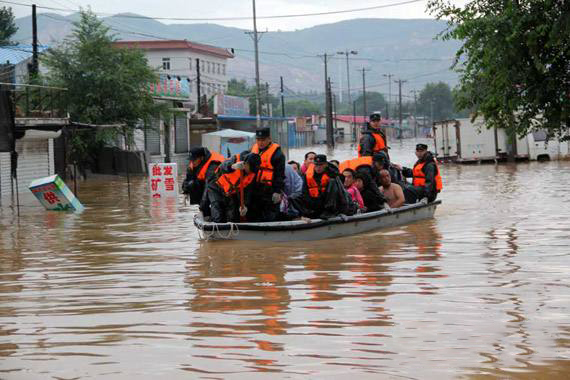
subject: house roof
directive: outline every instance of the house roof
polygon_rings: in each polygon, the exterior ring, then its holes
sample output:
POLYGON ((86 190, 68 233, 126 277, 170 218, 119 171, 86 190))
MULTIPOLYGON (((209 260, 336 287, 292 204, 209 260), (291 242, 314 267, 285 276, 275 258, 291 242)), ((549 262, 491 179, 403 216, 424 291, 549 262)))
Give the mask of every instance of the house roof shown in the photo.
POLYGON ((186 40, 142 40, 134 41, 123 40, 114 42, 114 46, 130 48, 136 47, 145 50, 188 50, 204 54, 213 55, 222 58, 233 58, 234 56, 232 53, 225 49, 209 45, 197 43, 186 40))
MULTIPOLYGON (((7 46, 0 46, 0 64, 4 64, 9 63, 15 65, 27 60, 32 57, 33 51, 32 45, 11 45, 7 46)), ((38 52, 40 53, 48 49, 48 46, 44 45, 38 45, 38 52)))

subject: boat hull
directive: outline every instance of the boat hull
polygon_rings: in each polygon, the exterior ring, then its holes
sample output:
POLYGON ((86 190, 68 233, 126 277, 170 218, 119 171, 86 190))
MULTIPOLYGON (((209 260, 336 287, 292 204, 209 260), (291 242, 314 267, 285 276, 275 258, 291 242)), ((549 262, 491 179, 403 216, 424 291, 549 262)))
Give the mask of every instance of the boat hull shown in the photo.
POLYGON ((240 240, 281 242, 286 241, 313 241, 353 235, 370 231, 402 225, 426 219, 433 218, 436 208, 442 201, 436 201, 431 203, 421 203, 404 206, 398 209, 384 210, 347 217, 337 217, 327 220, 313 219, 309 222, 298 221, 290 222, 250 223, 225 223, 219 224, 202 221, 201 215, 197 215, 194 222, 200 232, 202 240, 240 240))

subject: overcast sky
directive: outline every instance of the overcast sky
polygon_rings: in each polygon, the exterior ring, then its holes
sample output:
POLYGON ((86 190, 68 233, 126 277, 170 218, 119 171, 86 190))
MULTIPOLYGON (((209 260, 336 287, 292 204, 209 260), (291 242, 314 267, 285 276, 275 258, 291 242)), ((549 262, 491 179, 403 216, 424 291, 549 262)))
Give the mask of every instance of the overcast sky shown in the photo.
MULTIPOLYGON (((165 0, 161 1, 153 0, 95 0, 14 0, 23 3, 34 3, 39 6, 58 8, 73 9, 90 6, 95 13, 105 15, 128 12, 151 17, 210 18, 227 17, 250 17, 252 13, 252 0, 165 0)), ((325 15, 279 19, 258 19, 258 28, 262 30, 293 30, 355 18, 434 18, 426 12, 427 0, 377 9, 331 15, 325 15)), ((411 0, 257 0, 257 17, 266 16, 326 12, 386 5, 405 2, 411 0)), ((252 28, 252 20, 235 20, 233 21, 210 21, 212 23, 243 28, 252 28)), ((27 7, 0 3, 5 6, 12 6, 16 17, 20 17, 31 14, 31 8, 27 7)), ((179 23, 184 21, 160 21, 166 23, 179 23)), ((54 12, 46 9, 39 9, 38 12, 54 12)), ((454 3, 464 3, 464 0, 455 0, 454 3)), ((62 14, 66 12, 56 12, 62 14)))

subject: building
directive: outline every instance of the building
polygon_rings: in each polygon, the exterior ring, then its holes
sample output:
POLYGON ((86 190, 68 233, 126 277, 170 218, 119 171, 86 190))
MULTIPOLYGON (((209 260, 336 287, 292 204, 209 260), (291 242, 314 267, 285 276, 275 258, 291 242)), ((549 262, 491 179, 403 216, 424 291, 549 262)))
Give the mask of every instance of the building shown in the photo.
POLYGON ((166 75, 175 78, 187 79, 190 83, 190 99, 193 104, 197 104, 197 63, 200 63, 200 94, 210 97, 218 93, 224 93, 227 89, 228 78, 227 73, 228 60, 234 57, 233 53, 225 49, 209 45, 201 44, 185 40, 150 40, 132 41, 122 40, 114 43, 115 47, 138 48, 143 50, 150 66, 156 69, 159 74, 166 75))
MULTIPOLYGON (((32 45, 11 45, 9 46, 0 46, 0 78, 2 82, 20 84, 28 82, 28 67, 32 62, 32 45)), ((48 46, 40 45, 38 47, 38 53, 41 53, 47 50, 48 46)), ((43 70, 41 64, 39 68, 41 72, 43 70)))

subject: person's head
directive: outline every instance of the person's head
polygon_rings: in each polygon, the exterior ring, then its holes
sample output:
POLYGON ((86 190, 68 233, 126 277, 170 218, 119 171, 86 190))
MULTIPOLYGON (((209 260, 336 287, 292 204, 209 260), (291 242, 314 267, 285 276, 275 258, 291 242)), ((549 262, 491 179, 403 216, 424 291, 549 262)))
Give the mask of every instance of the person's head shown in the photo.
POLYGON ((322 174, 325 170, 328 164, 326 155, 320 154, 315 156, 314 162, 315 168, 315 172, 318 174, 322 174))
POLYGON ((264 149, 271 144, 270 128, 264 127, 266 128, 260 128, 256 130, 256 140, 257 144, 260 149, 264 149))
POLYGON ((370 126, 375 129, 379 129, 381 125, 381 114, 377 112, 374 113, 369 116, 370 122, 370 126))
POLYGON ((389 171, 385 169, 384 169, 380 171, 380 182, 382 186, 387 188, 388 187, 391 185, 391 177, 389 171))
POLYGON ((373 163, 376 169, 380 170, 381 169, 385 168, 388 161, 388 158, 385 152, 381 151, 382 152, 375 153, 373 156, 373 163))
POLYGON ((415 153, 417 158, 420 159, 421 159, 426 155, 427 151, 428 148, 426 144, 421 144, 421 143, 416 145, 416 151, 415 153))
POLYGON ((206 148, 202 147, 195 147, 191 149, 189 153, 190 167, 195 168, 200 165, 206 156, 207 150, 206 152, 206 148))
POLYGON ((365 181, 365 176, 363 173, 359 173, 357 171, 354 175, 354 184, 359 191, 363 190, 365 185, 366 179, 365 181))
POLYGON ((345 169, 342 174, 344 178, 344 184, 345 188, 348 188, 354 184, 354 178, 355 174, 354 170, 350 169, 345 169))
POLYGON ((340 164, 338 160, 331 160, 330 163, 336 167, 338 168, 340 164))
POLYGON ((244 166, 245 172, 246 174, 255 173, 257 172, 261 163, 261 159, 259 155, 255 153, 249 153, 243 158, 244 162, 244 166))
POLYGON ((316 153, 311 151, 305 154, 305 159, 304 161, 305 165, 310 165, 308 164, 314 163, 315 157, 316 157, 316 153))
POLYGON ((296 171, 294 172, 300 173, 300 164, 297 162, 292 160, 287 163, 296 171))

